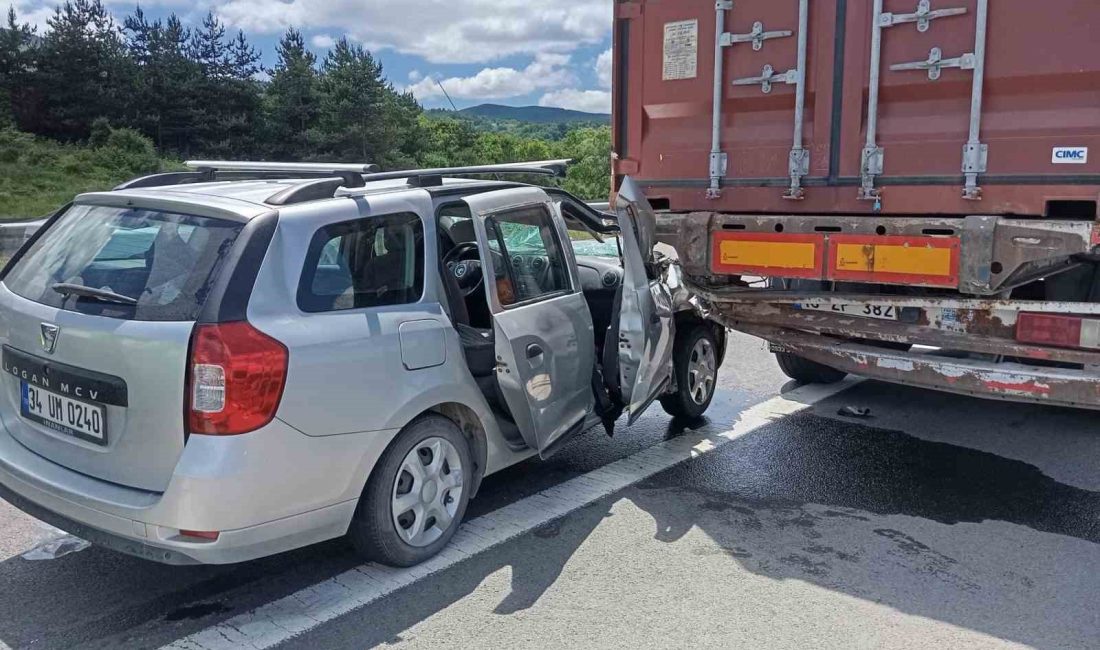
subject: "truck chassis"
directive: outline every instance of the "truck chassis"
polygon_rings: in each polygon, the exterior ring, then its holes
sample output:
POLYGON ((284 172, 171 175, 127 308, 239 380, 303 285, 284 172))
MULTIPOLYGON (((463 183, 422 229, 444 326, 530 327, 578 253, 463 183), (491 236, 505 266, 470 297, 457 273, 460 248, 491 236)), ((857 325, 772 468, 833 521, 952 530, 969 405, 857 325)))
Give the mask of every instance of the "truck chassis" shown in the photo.
POLYGON ((677 249, 690 287, 710 304, 712 318, 729 328, 764 338, 776 352, 785 352, 848 373, 890 382, 986 398, 1100 409, 1100 284, 1095 277, 1100 230, 1094 221, 988 217, 909 217, 744 215, 699 212, 661 214, 659 237, 677 249), (872 313, 891 313, 892 319, 866 318, 849 313, 851 304, 872 313))

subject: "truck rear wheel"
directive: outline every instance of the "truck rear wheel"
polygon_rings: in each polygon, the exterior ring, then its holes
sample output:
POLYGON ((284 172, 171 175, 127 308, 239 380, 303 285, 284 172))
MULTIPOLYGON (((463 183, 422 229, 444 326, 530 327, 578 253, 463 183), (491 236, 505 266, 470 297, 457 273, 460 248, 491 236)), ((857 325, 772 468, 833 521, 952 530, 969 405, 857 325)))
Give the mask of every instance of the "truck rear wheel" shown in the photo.
POLYGON ((790 378, 800 383, 807 384, 833 384, 841 381, 848 375, 846 373, 790 353, 776 351, 775 356, 782 372, 790 378))

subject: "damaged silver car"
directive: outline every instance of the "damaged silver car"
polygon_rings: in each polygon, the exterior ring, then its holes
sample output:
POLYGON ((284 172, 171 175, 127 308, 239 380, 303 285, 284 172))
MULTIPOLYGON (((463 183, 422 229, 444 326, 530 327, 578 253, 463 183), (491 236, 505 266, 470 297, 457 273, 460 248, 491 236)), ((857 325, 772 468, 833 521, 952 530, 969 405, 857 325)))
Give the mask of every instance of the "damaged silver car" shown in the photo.
POLYGON ((655 401, 673 416, 698 417, 709 407, 725 346, 725 331, 704 319, 704 307, 681 288, 675 261, 656 252, 654 214, 638 188, 628 179, 610 212, 599 211, 563 191, 499 179, 561 173, 566 160, 499 166, 383 173, 364 165, 197 162, 191 170, 137 179, 111 192, 84 194, 48 221, 12 259, 0 280, 0 336, 4 371, 0 388, 0 495, 34 516, 91 542, 164 563, 237 563, 345 535, 365 557, 392 565, 411 566, 436 554, 454 534, 483 477, 535 455, 548 457, 574 436, 602 427, 610 434, 622 415, 630 425, 655 401))

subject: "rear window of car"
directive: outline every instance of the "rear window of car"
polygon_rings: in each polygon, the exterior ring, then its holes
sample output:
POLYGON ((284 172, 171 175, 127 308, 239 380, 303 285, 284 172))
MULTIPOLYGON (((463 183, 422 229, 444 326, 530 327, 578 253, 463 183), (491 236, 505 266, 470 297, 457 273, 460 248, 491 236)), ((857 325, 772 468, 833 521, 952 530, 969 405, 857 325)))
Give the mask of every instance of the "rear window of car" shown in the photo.
POLYGON ((9 290, 22 297, 48 306, 95 315, 142 321, 195 321, 244 224, 224 220, 145 209, 77 205, 72 207, 42 235, 8 272, 3 281, 9 290), (118 295, 137 302, 133 306, 58 289, 62 285, 75 285, 118 295))
POLYGON ((298 307, 307 314, 416 303, 422 297, 424 282, 424 230, 420 218, 411 212, 335 224, 321 229, 313 237, 298 290, 298 307))

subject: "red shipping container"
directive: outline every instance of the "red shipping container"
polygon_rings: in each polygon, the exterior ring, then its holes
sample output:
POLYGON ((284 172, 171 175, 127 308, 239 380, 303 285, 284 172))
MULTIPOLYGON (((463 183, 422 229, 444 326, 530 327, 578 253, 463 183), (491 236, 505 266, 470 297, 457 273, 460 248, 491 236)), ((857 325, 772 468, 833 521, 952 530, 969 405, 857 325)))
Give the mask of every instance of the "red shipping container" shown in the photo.
POLYGON ((682 0, 630 0, 616 3, 614 128, 615 174, 637 178, 656 207, 678 211, 787 214, 1020 215, 1093 219, 1100 190, 1100 57, 1094 53, 1100 38, 1100 3, 1095 0, 735 0, 682 0), (802 103, 801 133, 795 128, 798 103, 802 103), (716 49, 722 68, 715 76, 716 49))

